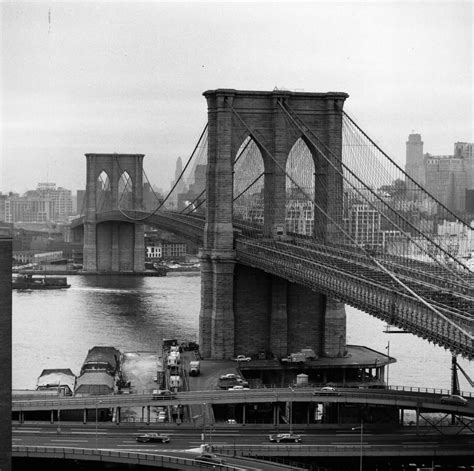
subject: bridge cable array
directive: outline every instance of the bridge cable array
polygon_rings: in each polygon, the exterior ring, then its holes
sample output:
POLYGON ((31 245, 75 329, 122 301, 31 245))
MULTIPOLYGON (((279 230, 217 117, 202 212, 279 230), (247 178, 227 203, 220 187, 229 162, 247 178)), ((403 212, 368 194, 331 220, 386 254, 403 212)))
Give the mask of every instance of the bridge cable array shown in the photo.
MULTIPOLYGON (((395 274, 378 261, 363 245, 359 243, 333 218, 318 204, 316 200, 310 197, 307 193, 304 188, 299 187, 299 191, 309 199, 319 211, 325 215, 330 222, 334 225, 366 255, 378 268, 384 272, 396 283, 430 310, 438 316, 443 318, 447 322, 457 329, 461 330, 469 338, 474 339, 472 334, 455 323, 448 317, 442 313, 438 309, 428 302, 405 283, 395 274)), ((273 161, 278 168, 283 173, 291 180, 294 185, 298 187, 297 183, 291 175, 289 175, 263 143, 262 141, 258 139, 255 132, 249 127, 238 113, 228 101, 227 103, 232 112, 246 129, 250 135, 273 161)), ((312 143, 320 154, 325 154, 320 147, 312 143)), ((298 126, 299 130, 304 134, 305 130, 298 126)), ((465 320, 470 320, 467 316, 465 320)), ((325 157, 328 161, 331 159, 325 157)), ((330 164, 334 167, 333 163, 330 164)))
MULTIPOLYGON (((129 220, 135 222, 141 222, 145 221, 158 212, 165 204, 170 197, 173 192, 178 185, 191 162, 192 162, 195 155, 196 151, 199 147, 204 139, 207 139, 207 122, 204 128, 196 145, 185 166, 182 170, 168 194, 163 198, 155 209, 145 216, 139 218, 133 217, 128 214, 120 207, 118 208, 121 213, 129 220)), ((118 166, 119 164, 117 159, 118 166)))

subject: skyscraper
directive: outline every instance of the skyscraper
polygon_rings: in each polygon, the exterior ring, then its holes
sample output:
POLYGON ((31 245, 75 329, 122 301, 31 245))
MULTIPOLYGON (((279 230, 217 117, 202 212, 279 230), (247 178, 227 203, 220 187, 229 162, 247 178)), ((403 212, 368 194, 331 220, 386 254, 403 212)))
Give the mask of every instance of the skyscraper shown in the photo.
POLYGON ((407 174, 423 187, 424 187, 426 182, 425 177, 425 170, 423 152, 423 142, 420 134, 410 134, 406 143, 406 163, 405 170, 407 174))
MULTIPOLYGON (((454 212, 464 214, 470 211, 471 206, 474 207, 474 180, 474 158, 473 153, 474 143, 455 142, 453 155, 432 155, 428 153, 423 153, 423 142, 420 134, 410 134, 406 143, 406 173, 438 200, 454 212)), ((414 191, 415 185, 408 181, 407 188, 412 199, 416 193, 414 191)))

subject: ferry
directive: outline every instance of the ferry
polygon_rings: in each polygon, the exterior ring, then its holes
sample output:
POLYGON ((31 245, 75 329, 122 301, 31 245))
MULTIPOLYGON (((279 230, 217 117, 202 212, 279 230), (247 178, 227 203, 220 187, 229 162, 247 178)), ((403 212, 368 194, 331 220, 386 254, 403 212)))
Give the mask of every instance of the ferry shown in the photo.
POLYGON ((27 290, 36 290, 55 289, 59 289, 70 288, 71 286, 67 281, 66 277, 49 276, 41 275, 23 274, 19 274, 12 279, 12 289, 27 290))

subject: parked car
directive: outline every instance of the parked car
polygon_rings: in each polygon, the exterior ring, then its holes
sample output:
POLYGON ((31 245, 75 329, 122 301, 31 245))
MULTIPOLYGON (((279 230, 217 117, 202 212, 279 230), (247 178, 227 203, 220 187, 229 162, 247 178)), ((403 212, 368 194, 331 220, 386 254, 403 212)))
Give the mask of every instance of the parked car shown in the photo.
POLYGON ((250 357, 243 355, 238 355, 234 360, 234 361, 241 362, 247 362, 251 361, 251 357, 250 357))
POLYGON ((269 439, 270 441, 278 443, 283 442, 301 442, 301 436, 297 434, 289 433, 282 433, 280 434, 271 434, 269 435, 269 439))
POLYGON ((154 433, 146 433, 148 434, 141 435, 136 437, 136 441, 145 443, 148 442, 153 442, 168 443, 170 440, 169 436, 164 434, 154 433))
POLYGON ((226 373, 228 374, 221 375, 220 378, 221 380, 230 379, 241 379, 241 376, 237 374, 233 373, 226 373))
POLYGON ((225 460, 216 455, 212 453, 202 453, 193 459, 197 461, 208 463, 219 464, 225 464, 225 460))
POLYGON ((177 395, 169 390, 164 390, 154 389, 152 393, 153 397, 153 400, 168 399, 174 398, 177 395))
POLYGON ((466 406, 468 402, 465 398, 459 395, 448 395, 450 396, 445 396, 441 397, 440 402, 444 404, 458 405, 462 406, 466 406))

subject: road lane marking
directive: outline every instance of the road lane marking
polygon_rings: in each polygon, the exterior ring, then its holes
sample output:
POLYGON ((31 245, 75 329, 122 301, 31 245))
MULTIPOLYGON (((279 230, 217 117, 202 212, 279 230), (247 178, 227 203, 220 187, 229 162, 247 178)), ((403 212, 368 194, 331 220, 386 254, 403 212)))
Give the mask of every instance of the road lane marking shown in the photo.
MULTIPOLYGON (((85 428, 75 429, 71 428, 70 431, 73 432, 87 432, 91 433, 96 431, 98 429, 94 428, 85 428)), ((106 431, 105 433, 107 433, 106 431)))
POLYGON ((89 440, 85 440, 71 439, 52 439, 49 441, 54 442, 74 442, 72 443, 81 442, 85 442, 85 443, 89 442, 89 440))
POLYGON ((14 430, 14 433, 42 433, 41 430, 14 430))

